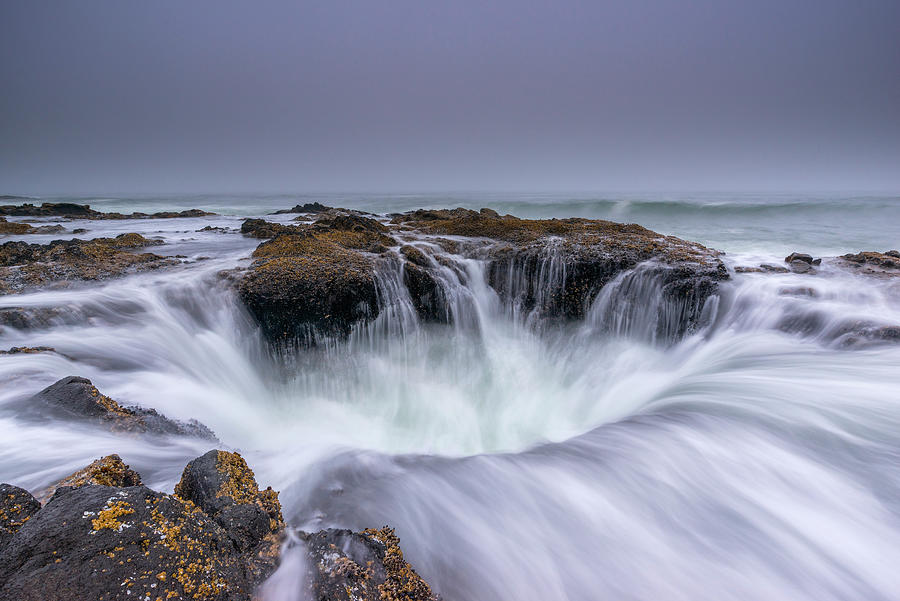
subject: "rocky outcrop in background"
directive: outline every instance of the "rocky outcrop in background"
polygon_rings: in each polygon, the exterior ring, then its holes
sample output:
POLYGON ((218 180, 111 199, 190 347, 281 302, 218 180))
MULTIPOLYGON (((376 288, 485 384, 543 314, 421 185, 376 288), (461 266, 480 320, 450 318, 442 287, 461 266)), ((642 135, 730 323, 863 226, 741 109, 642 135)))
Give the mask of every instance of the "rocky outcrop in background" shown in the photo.
POLYGON ((155 254, 130 252, 136 249, 162 244, 161 241, 148 239, 136 233, 126 233, 113 238, 55 240, 47 244, 33 244, 17 241, 0 244, 0 294, 28 291, 53 284, 60 285, 73 281, 102 280, 130 273, 175 265, 181 263, 178 259, 163 257, 155 254))
POLYGON ((580 319, 601 288, 619 274, 642 263, 652 262, 662 283, 662 295, 686 306, 682 333, 696 324, 705 301, 729 275, 717 252, 694 243, 656 233, 639 226, 584 219, 526 220, 484 209, 421 210, 393 216, 389 222, 319 206, 302 218, 307 222, 289 226, 256 219, 246 221, 241 229, 245 234, 266 239, 253 253, 254 263, 239 284, 239 294, 271 343, 313 345, 321 337, 346 336, 356 324, 374 320, 383 306, 376 278, 379 271, 401 264, 403 283, 422 322, 450 322, 455 318, 447 302, 446 278, 441 275, 442 267, 458 268, 452 259, 482 259, 487 265, 488 283, 506 303, 514 303, 521 309, 549 319, 580 319))

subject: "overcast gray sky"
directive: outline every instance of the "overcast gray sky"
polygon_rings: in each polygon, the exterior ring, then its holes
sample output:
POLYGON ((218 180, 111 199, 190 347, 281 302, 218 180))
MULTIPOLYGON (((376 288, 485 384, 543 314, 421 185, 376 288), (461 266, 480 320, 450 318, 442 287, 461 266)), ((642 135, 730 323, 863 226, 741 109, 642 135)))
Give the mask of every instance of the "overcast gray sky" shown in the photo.
POLYGON ((71 1, 3 0, 0 6, 0 193, 468 190, 900 190, 900 0, 590 0, 324 0, 320 1, 84 0, 71 1))

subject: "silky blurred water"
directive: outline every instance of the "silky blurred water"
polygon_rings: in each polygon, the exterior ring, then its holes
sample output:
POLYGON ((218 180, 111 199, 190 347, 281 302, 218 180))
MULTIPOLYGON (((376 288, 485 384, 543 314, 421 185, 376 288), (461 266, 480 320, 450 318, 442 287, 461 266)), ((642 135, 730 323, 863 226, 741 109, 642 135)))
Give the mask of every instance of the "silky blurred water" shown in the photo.
MULTIPOLYGON (((866 278, 825 265, 818 274, 735 274, 710 309, 708 326, 680 341, 656 339, 654 283, 628 273, 596 300, 584 323, 540 327, 502 303, 485 283, 483 265, 460 257, 455 326, 420 325, 399 291, 376 322, 355 332, 350 341, 287 358, 274 357, 218 272, 243 264, 257 242, 237 233, 242 218, 313 201, 382 213, 426 206, 485 206, 523 216, 587 216, 634 222, 726 250, 728 265, 779 262, 792 250, 824 255, 900 247, 900 199, 887 197, 657 198, 472 195, 388 197, 311 196, 84 199, 97 209, 147 212, 199 207, 225 214, 216 218, 63 223, 68 228, 87 227, 86 237, 136 231, 165 240, 154 252, 186 255, 190 263, 170 271, 142 274, 94 286, 0 297, 0 309, 63 308, 54 317, 0 330, 0 347, 50 345, 59 353, 0 356, 0 479, 35 490, 105 454, 117 452, 155 488, 171 491, 185 463, 212 446, 199 440, 122 437, 73 423, 27 421, 10 410, 14 403, 67 375, 83 375, 116 400, 152 407, 175 419, 197 418, 215 431, 224 446, 241 450, 263 484, 280 489, 287 519, 301 528, 395 526, 409 560, 446 600, 897 599, 900 581, 900 345, 862 339, 850 325, 900 326, 900 286, 889 279, 866 278), (223 232, 196 231, 207 225, 231 228, 223 232)), ((270 601, 293 600, 306 568, 291 554, 264 593, 270 601)), ((39 240, 57 235, 4 238, 39 240)), ((381 285, 393 291, 389 274, 381 285)))

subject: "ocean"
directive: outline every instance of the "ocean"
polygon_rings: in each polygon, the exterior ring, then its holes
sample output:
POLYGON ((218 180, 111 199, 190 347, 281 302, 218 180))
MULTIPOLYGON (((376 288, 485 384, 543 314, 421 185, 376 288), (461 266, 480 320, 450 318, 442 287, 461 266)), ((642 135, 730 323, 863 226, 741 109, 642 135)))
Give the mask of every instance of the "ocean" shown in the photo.
MULTIPOLYGON (((658 338, 655 289, 638 271, 611 282, 580 322, 539 327, 498 300, 477 260, 457 260, 466 280, 453 287, 458 315, 450 327, 418 323, 400 292, 381 298, 386 307, 376 321, 355 331, 347 341, 282 357, 272 353, 221 273, 247 264, 257 242, 238 233, 242 220, 311 201, 386 215, 418 208, 483 207, 528 218, 590 217, 633 223, 722 250, 728 268, 777 263, 794 250, 818 257, 900 248, 900 196, 700 194, 695 195, 491 194, 401 195, 331 194, 236 196, 49 197, 40 200, 88 203, 97 210, 129 212, 202 208, 220 215, 185 219, 65 222, 66 228, 85 227, 85 239, 134 231, 166 241, 152 252, 187 257, 185 265, 96 284, 0 297, 0 313, 14 309, 34 319, 0 326, 0 347, 50 346, 58 353, 0 356, 0 479, 35 491, 108 453, 118 453, 152 488, 171 492, 187 462, 215 445, 186 437, 160 440, 118 435, 75 423, 33 421, 8 408, 66 375, 83 375, 116 401, 150 407, 176 419, 197 419, 211 428, 226 447, 241 451, 261 484, 279 489, 288 522, 303 529, 395 526, 407 558, 446 601, 536 600, 892 600, 900 588, 900 344, 860 338, 858 330, 900 326, 900 278, 872 278, 824 264, 817 274, 733 272, 711 305, 706 325, 683 339, 658 338), (226 231, 199 231, 210 224, 226 231)), ((266 588, 267 601, 301 600, 295 581, 303 575, 293 548, 266 588)), ((61 235, 3 236, 40 243, 61 235)), ((293 214, 266 217, 287 224, 293 214)))

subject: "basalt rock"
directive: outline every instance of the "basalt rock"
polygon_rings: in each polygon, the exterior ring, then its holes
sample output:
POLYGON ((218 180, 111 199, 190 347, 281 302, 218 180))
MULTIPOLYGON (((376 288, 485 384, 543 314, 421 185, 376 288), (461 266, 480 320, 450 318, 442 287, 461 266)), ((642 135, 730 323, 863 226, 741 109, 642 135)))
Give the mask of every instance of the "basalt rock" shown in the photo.
POLYGON ((122 487, 88 485, 77 488, 62 488, 17 532, 0 554, 0 599, 26 601, 77 601, 151 599, 207 599, 219 601, 249 601, 255 584, 247 568, 247 561, 234 546, 225 531, 193 504, 142 486, 122 487))
MULTIPOLYGON (((58 484, 43 509, 26 491, 5 485, 0 490, 7 493, 0 507, 11 507, 8 520, 0 521, 0 527, 11 532, 0 551, 0 600, 39 600, 206 599, 221 601, 249 601, 258 586, 277 566, 282 526, 278 494, 270 489, 257 493, 265 498, 266 507, 278 517, 278 528, 270 531, 266 520, 268 539, 238 545, 249 525, 242 519, 222 520, 220 510, 215 519, 191 500, 156 492, 141 485, 139 475, 126 467, 116 455, 97 461, 58 484)), ((241 477, 256 483, 245 463, 241 477)), ((229 453, 230 461, 244 462, 239 455, 229 453)), ((238 486, 231 477, 224 478, 226 486, 238 486)))
POLYGON ((253 473, 239 454, 220 450, 213 450, 190 462, 185 468, 180 481, 175 488, 175 494, 182 499, 192 502, 223 527, 241 551, 267 546, 269 551, 263 555, 269 557, 277 556, 277 548, 284 525, 277 493, 270 488, 260 491, 253 473))
POLYGON ((333 601, 434 601, 438 599, 429 586, 404 559, 399 544, 399 540, 392 529, 386 527, 376 530, 371 528, 357 534, 349 530, 330 529, 301 536, 306 546, 311 568, 311 587, 315 599, 333 601))
POLYGON ((115 212, 105 213, 91 209, 89 205, 81 205, 73 203, 54 203, 46 202, 38 206, 28 203, 20 205, 6 205, 0 206, 0 215, 11 216, 38 217, 61 217, 75 219, 107 220, 126 219, 148 219, 183 218, 209 216, 215 214, 197 209, 191 209, 178 212, 171 211, 159 212, 150 214, 138 212, 124 214, 115 212))
POLYGON ((270 342, 290 344, 298 340, 314 345, 319 336, 346 336, 355 323, 375 318, 378 312, 374 256, 385 252, 394 242, 387 234, 387 228, 373 219, 356 216, 340 215, 307 225, 285 226, 250 220, 241 229, 259 237, 275 236, 260 245, 253 253, 254 263, 238 286, 241 299, 259 323, 270 342))
POLYGON ((99 391, 88 379, 76 376, 70 376, 60 380, 23 402, 22 412, 44 418, 55 415, 93 422, 114 432, 144 434, 188 436, 209 440, 215 440, 214 434, 205 426, 194 420, 183 422, 172 420, 151 409, 136 407, 125 407, 99 391))
POLYGON ((290 209, 285 209, 276 211, 271 214, 295 214, 297 213, 312 214, 324 213, 334 208, 318 203, 320 202, 314 202, 312 203, 306 203, 302 205, 296 205, 290 209))
POLYGON ((837 258, 837 262, 843 267, 847 267, 855 271, 869 275, 894 277, 900 274, 900 252, 893 250, 882 253, 880 252, 862 252, 854 254, 846 254, 837 258))
POLYGON ((7 484, 0 484, 0 552, 9 543, 13 536, 41 507, 40 503, 26 490, 7 484))
POLYGON ((35 226, 31 224, 23 222, 8 222, 4 217, 0 217, 0 234, 50 234, 61 233, 65 231, 64 227, 60 225, 49 225, 35 226))
POLYGON ((86 467, 79 470, 37 493, 36 497, 40 503, 46 503, 60 488, 78 488, 82 486, 93 485, 121 487, 140 486, 142 484, 140 475, 123 462, 117 454, 112 454, 96 460, 86 467))
MULTIPOLYGON (((140 484, 140 476, 126 467, 116 455, 103 458, 59 483, 43 507, 27 491, 3 483, 0 491, 0 601, 61 601, 201 599, 216 601, 252 601, 261 583, 277 569, 284 529, 278 493, 269 488, 259 491, 253 474, 239 454, 213 450, 189 463, 174 496, 154 491, 140 484), (260 525, 258 514, 266 517, 260 525)), ((393 530, 387 528, 357 532, 329 529, 312 534, 298 532, 314 569, 305 592, 318 601, 437 601, 429 586, 405 560, 393 530)))
POLYGON ((488 282, 505 303, 545 319, 581 319, 601 288, 623 272, 650 261, 662 283, 661 295, 685 308, 682 334, 699 322, 704 303, 729 275, 717 252, 671 236, 664 236, 637 225, 585 219, 525 220, 491 211, 451 210, 422 210, 393 216, 389 225, 360 215, 324 213, 311 224, 289 226, 248 219, 241 230, 253 236, 271 238, 254 251, 255 262, 238 287, 241 297, 271 343, 315 345, 321 337, 345 337, 356 324, 376 318, 380 308, 376 271, 397 264, 384 260, 390 247, 400 246, 403 282, 420 320, 447 323, 453 319, 438 269, 451 266, 456 259, 479 259, 485 262, 488 282), (431 258, 410 243, 418 241, 439 245, 448 254, 431 258))
POLYGON ((100 280, 135 272, 178 264, 179 260, 148 253, 135 253, 130 250, 163 243, 157 240, 149 240, 137 233, 126 233, 113 238, 99 238, 91 240, 56 240, 46 244, 32 244, 20 241, 8 242, 0 245, 0 294, 19 292, 55 284, 63 284, 73 281, 100 280))
MULTIPOLYGON (((622 224, 599 220, 575 219, 525 220, 508 215, 501 216, 489 208, 478 211, 453 209, 449 210, 421 210, 393 217, 391 222, 406 230, 421 234, 457 237, 447 250, 467 257, 483 259, 488 262, 488 282, 505 302, 517 304, 524 311, 536 311, 541 317, 583 319, 586 308, 602 287, 622 272, 644 262, 655 261, 665 284, 662 294, 676 298, 690 297, 694 305, 701 307, 706 298, 715 292, 718 282, 729 277, 718 253, 698 244, 659 234, 635 224, 622 224)), ((687 328, 700 317, 698 313, 688 316, 687 328)))

